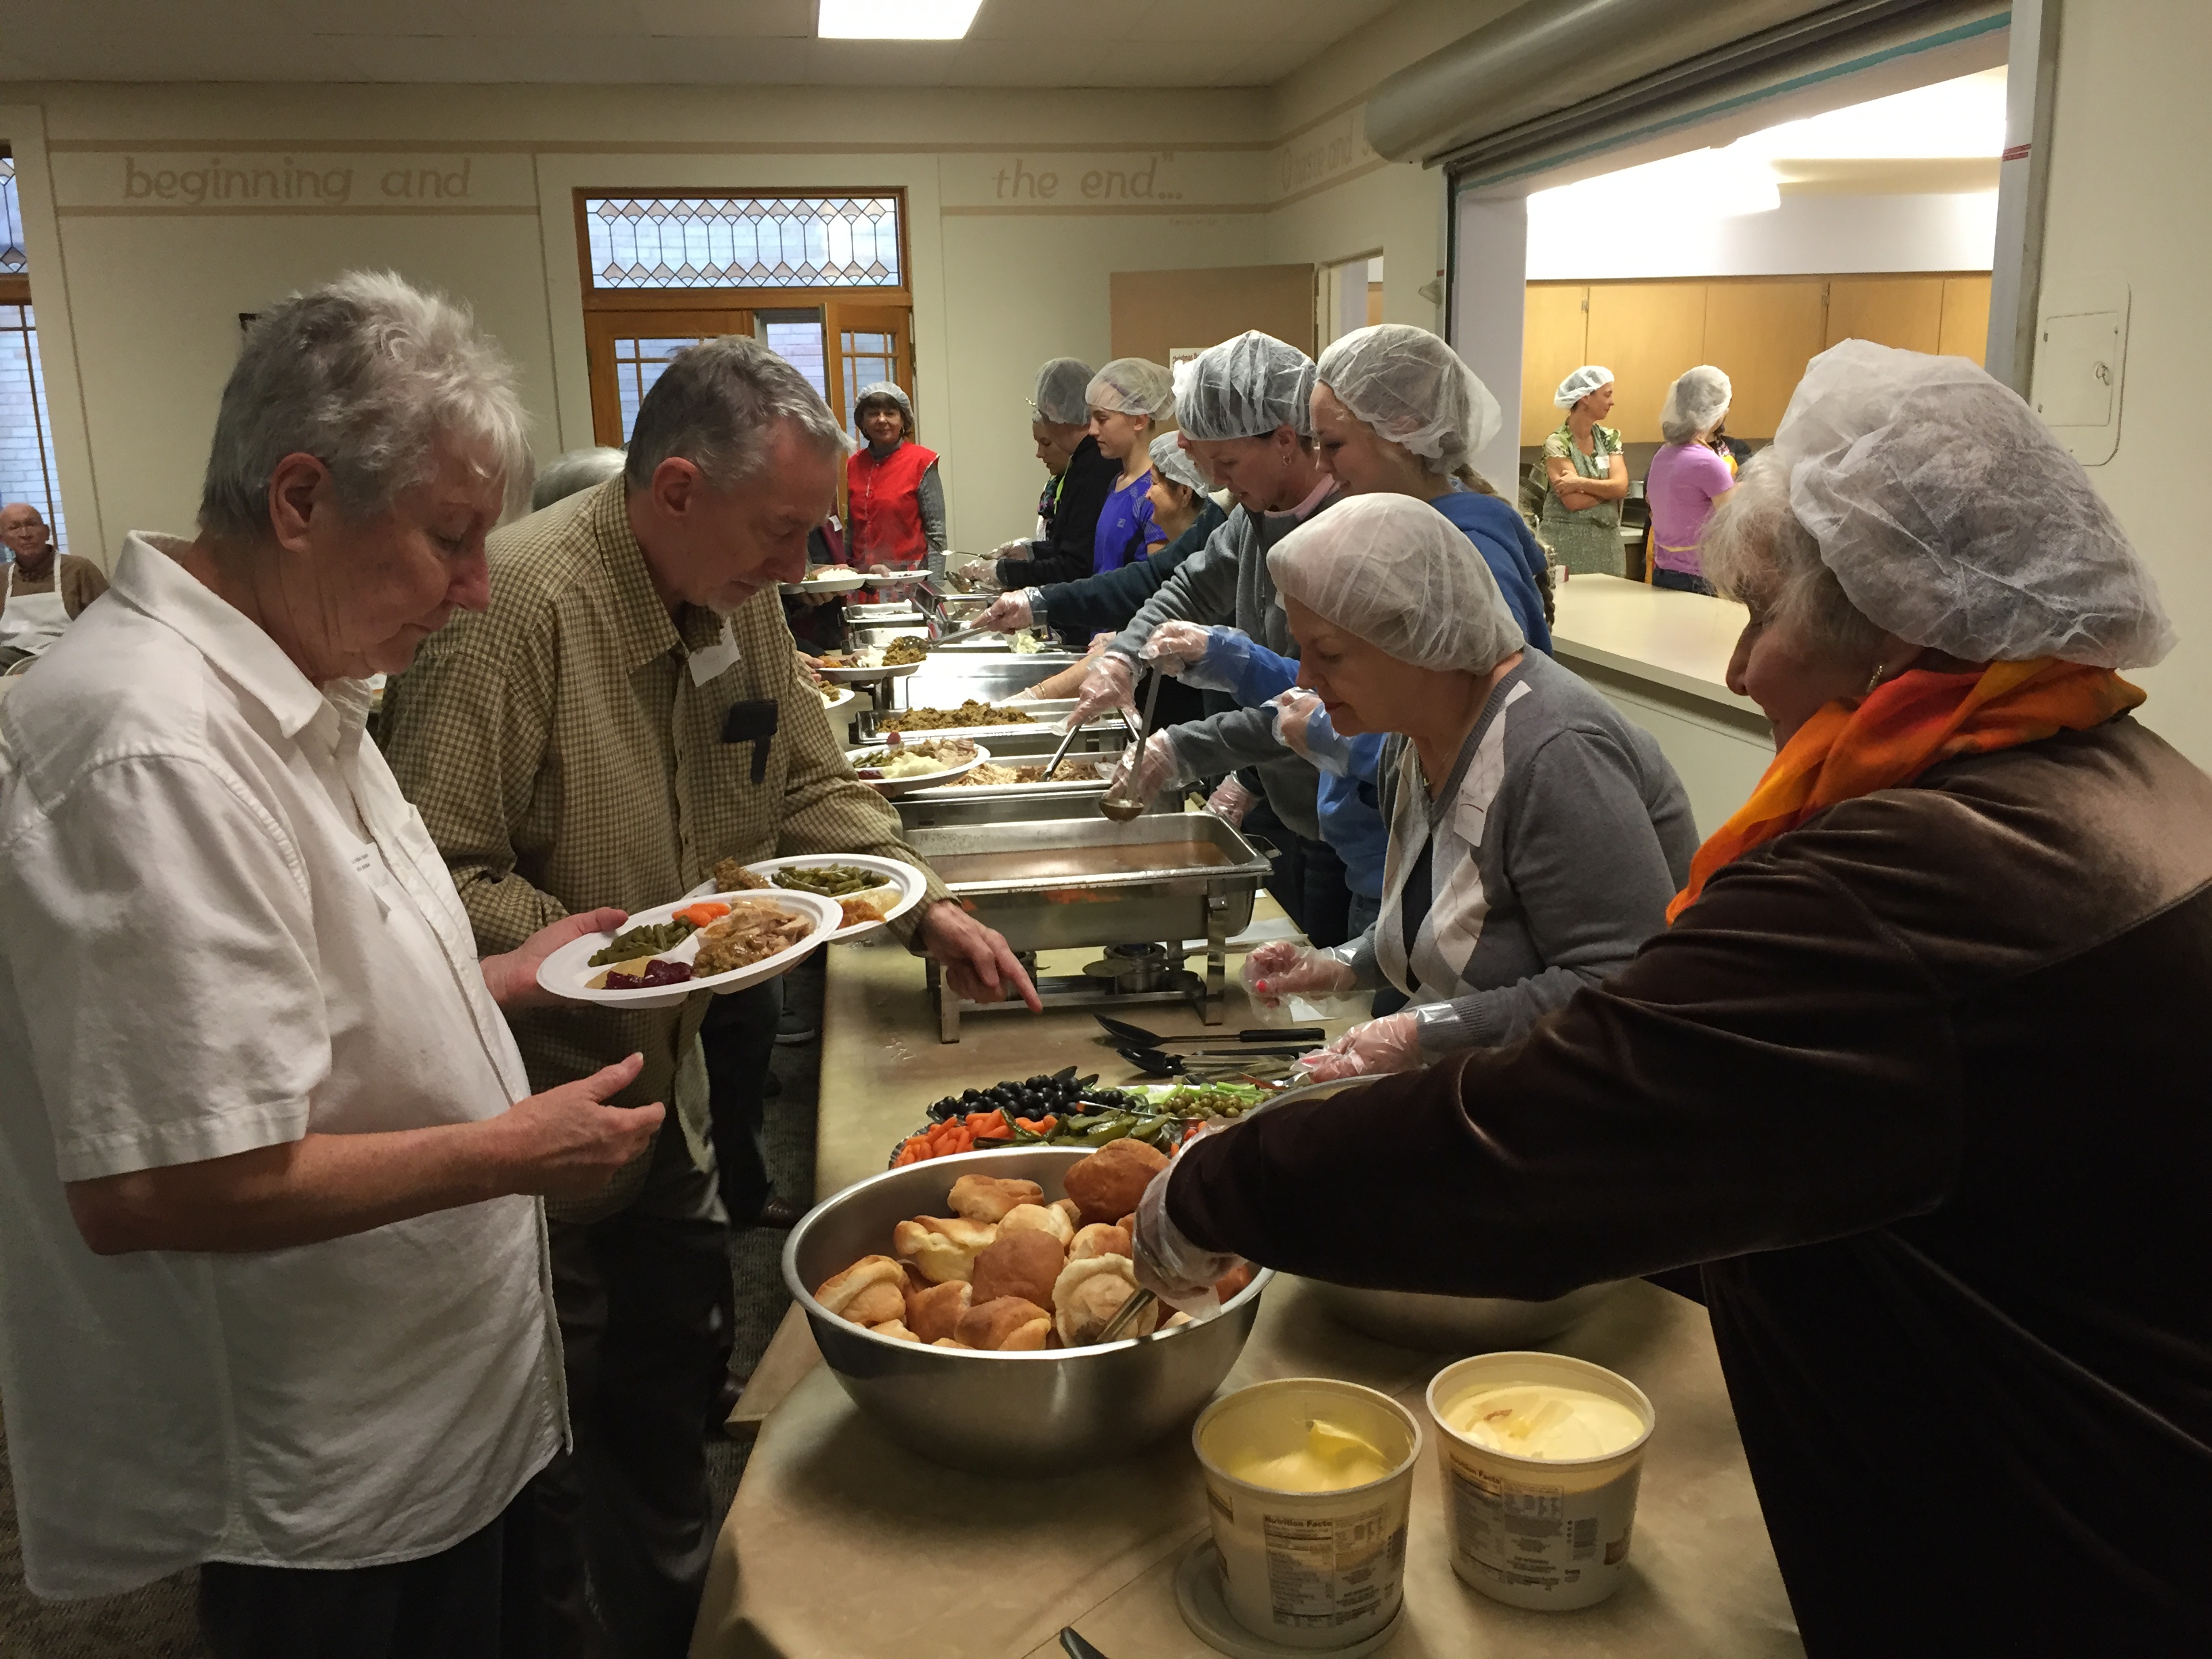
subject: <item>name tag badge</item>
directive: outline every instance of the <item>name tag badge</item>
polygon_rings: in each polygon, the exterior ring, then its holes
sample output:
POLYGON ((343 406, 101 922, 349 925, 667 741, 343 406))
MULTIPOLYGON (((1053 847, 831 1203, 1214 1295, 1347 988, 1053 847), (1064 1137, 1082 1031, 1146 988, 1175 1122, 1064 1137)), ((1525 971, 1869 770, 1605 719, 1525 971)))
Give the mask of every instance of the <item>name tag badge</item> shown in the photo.
POLYGON ((723 621, 720 636, 717 643, 690 653, 688 665, 695 686, 703 686, 742 661, 742 653, 734 638, 732 623, 726 617, 723 621))
POLYGON ((356 873, 368 888, 378 905, 380 917, 388 917, 392 908, 388 877, 383 870, 373 847, 362 846, 353 852, 349 861, 356 873))

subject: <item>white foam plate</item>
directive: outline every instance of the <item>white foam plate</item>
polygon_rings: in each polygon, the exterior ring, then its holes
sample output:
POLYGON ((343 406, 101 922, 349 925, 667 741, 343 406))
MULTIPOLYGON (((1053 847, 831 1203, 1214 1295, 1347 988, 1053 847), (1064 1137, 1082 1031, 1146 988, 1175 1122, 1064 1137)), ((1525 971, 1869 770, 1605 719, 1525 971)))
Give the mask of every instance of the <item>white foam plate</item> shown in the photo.
POLYGON ((835 684, 866 684, 912 676, 923 664, 917 662, 889 666, 841 666, 826 665, 814 671, 824 679, 835 684))
MULTIPOLYGON (((896 890, 897 901, 887 909, 884 922, 864 922, 840 928, 835 936, 836 942, 845 942, 863 937, 910 911, 921 900, 927 885, 922 872, 909 864, 872 855, 855 854, 800 854, 760 861, 744 866, 756 873, 772 878, 778 870, 836 865, 868 870, 884 876, 884 886, 849 896, 866 896, 881 904, 886 890, 896 890)), ((706 897, 722 897, 711 878, 688 895, 686 901, 706 897)), ((797 890, 775 887, 777 893, 797 890)))
POLYGON ((857 700, 857 693, 848 686, 836 691, 835 695, 823 699, 824 713, 834 714, 843 709, 857 700))
MULTIPOLYGON (((931 772, 896 779, 862 779, 869 787, 887 796, 902 795, 913 790, 948 784, 990 758, 989 750, 977 744, 972 759, 931 772)), ((858 769, 863 758, 890 746, 883 742, 847 751, 848 763, 858 769)), ((938 734, 932 733, 926 737, 917 736, 916 742, 933 741, 938 734)))
MULTIPOLYGON (((616 932, 597 933, 570 942, 543 959, 537 973, 538 983, 549 993, 568 1000, 621 1006, 651 1008, 673 1006, 696 991, 735 991, 781 974, 830 939, 842 925, 842 913, 835 901, 796 890, 774 889, 744 896, 765 900, 787 911, 805 915, 814 923, 813 932, 797 944, 753 963, 726 973, 694 979, 677 987, 607 990, 589 988, 588 982, 605 969, 590 965, 589 957, 614 941, 616 932)), ((645 924, 663 922, 706 895, 694 894, 675 902, 632 913, 620 932, 645 924)), ((689 963, 696 958, 700 934, 696 931, 677 947, 654 954, 661 957, 689 963)))
POLYGON ((887 574, 863 573, 863 585, 880 588, 887 588, 927 580, 931 574, 925 566, 887 574))
POLYGON ((800 582, 780 584, 780 591, 786 595, 835 594, 852 592, 869 584, 863 573, 840 567, 822 567, 836 574, 809 578, 800 582))

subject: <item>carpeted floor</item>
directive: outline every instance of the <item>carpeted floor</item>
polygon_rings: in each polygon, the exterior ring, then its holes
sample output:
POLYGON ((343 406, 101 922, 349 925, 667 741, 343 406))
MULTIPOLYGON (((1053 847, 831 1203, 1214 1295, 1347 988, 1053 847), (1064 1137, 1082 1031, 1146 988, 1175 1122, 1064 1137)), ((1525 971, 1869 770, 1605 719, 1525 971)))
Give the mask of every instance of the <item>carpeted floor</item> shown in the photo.
MULTIPOLYGON (((0 1659, 207 1659, 197 1627, 195 1574, 188 1571, 120 1596, 63 1604, 41 1602, 31 1595, 23 1581, 19 1537, 3 1431, 0 1432, 0 1659)), ((813 1189, 814 1121, 820 1056, 818 1038, 805 1044, 778 1046, 773 1065, 782 1092, 766 1104, 768 1164, 781 1192, 795 1199, 811 1199, 813 1189)), ((784 1232, 746 1230, 733 1234, 731 1252, 737 1309, 733 1369, 745 1374, 756 1364, 790 1303, 779 1271, 784 1232)), ((718 1519, 733 1498, 749 1448, 718 1437, 709 1441, 709 1465, 718 1519)), ((786 986, 788 1000, 819 1017, 822 981, 818 957, 794 971, 786 986)))

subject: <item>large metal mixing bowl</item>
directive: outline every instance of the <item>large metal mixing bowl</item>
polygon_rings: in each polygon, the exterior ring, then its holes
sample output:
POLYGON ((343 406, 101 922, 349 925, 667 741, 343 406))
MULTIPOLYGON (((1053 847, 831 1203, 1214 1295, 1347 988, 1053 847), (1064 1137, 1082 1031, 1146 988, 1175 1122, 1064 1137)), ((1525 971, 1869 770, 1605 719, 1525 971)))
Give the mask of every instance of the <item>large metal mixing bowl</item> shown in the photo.
MULTIPOLYGON (((1301 1282, 1331 1316, 1356 1331, 1395 1345, 1420 1351, 1469 1354, 1528 1347, 1556 1337, 1589 1314, 1619 1287, 1615 1281, 1582 1286, 1558 1298, 1538 1301, 1364 1289, 1308 1279, 1301 1282)), ((1275 1097, 1263 1109, 1273 1109, 1289 1102, 1346 1099, 1388 1074, 1370 1074, 1295 1089, 1275 1097)))
POLYGON ((1578 1322, 1619 1287, 1613 1281, 1583 1286, 1555 1299, 1534 1301, 1368 1290, 1307 1279, 1310 1293, 1338 1321, 1363 1334, 1410 1349, 1463 1355, 1525 1348, 1547 1341, 1578 1322))
POLYGON ((782 1258, 786 1284, 806 1313, 823 1358, 855 1404, 903 1446, 932 1462, 985 1474, 1036 1474, 1104 1463, 1188 1425, 1233 1366, 1249 1334, 1270 1273, 1263 1271, 1212 1320, 1100 1348, 1006 1353, 942 1349, 883 1337, 830 1313, 812 1296, 813 1288, 867 1254, 888 1255, 896 1223, 923 1215, 947 1215, 950 1187, 963 1173, 1032 1180, 1043 1188, 1047 1203, 1061 1196, 1066 1170, 1089 1153, 1082 1148, 1038 1147, 994 1151, 926 1161, 865 1179, 823 1202, 792 1231, 782 1258))

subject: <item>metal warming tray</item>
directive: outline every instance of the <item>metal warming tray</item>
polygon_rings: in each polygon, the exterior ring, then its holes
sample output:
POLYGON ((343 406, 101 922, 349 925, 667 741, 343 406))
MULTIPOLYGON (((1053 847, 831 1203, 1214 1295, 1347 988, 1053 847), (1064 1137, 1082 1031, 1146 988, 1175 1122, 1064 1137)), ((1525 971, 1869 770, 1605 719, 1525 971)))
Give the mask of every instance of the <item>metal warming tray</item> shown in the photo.
MULTIPOLYGON (((1079 975, 1038 981, 1046 1006, 1096 1006, 1109 1001, 1180 1000, 1194 1003, 1206 1024, 1219 1024, 1223 1012, 1226 940, 1249 924, 1257 890, 1270 871, 1267 859, 1231 824, 1212 815, 1158 811, 1121 824, 1094 816, 914 828, 906 837, 966 908, 1027 957, 1041 950, 1104 947, 1108 955, 1079 975), (1182 969, 1185 940, 1204 939, 1204 977, 1182 969)), ((957 1041, 960 1014, 1006 1005, 970 1005, 944 986, 933 963, 929 977, 937 998, 942 1041, 957 1041)))
MULTIPOLYGON (((909 734, 917 737, 951 734, 975 738, 999 753, 1002 741, 1016 744, 1012 752, 1030 752, 1023 744, 1033 737, 1043 739, 1043 751, 1048 757, 1060 734, 1063 723, 1074 708, 1074 699, 1046 699, 1015 705, 1035 718, 1026 722, 969 726, 931 728, 909 734)), ((1087 723, 1076 739, 1076 747, 1085 747, 1096 734, 1115 733, 1126 742, 1128 726, 1121 710, 1108 710, 1087 723)), ((862 729, 872 737, 885 730, 884 723, 905 710, 870 710, 862 716, 862 729)), ((908 708, 943 707, 935 703, 909 702, 908 708)), ((964 699, 957 700, 951 706, 957 708, 964 699)))
POLYGON ((1046 652, 1022 656, 1009 653, 978 656, 933 653, 906 683, 902 702, 908 707, 955 707, 966 700, 1002 703, 1009 696, 1053 676, 1080 659, 1065 652, 1046 652))
MULTIPOLYGON (((1126 725, 1103 718, 1079 730, 1067 752, 1067 759, 1097 762, 1101 775, 1095 779, 1052 783, 943 786, 908 792, 895 799, 904 826, 975 825, 1079 817, 1095 812, 1108 787, 1112 770, 1131 739, 1126 725)), ((1055 726, 988 728, 989 735, 962 731, 989 748, 994 763, 1010 765, 1040 765, 1050 759, 1060 736, 1055 726)), ((1164 792, 1151 810, 1181 810, 1180 791, 1164 792)))

